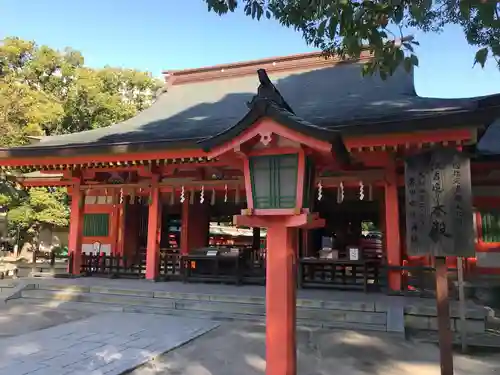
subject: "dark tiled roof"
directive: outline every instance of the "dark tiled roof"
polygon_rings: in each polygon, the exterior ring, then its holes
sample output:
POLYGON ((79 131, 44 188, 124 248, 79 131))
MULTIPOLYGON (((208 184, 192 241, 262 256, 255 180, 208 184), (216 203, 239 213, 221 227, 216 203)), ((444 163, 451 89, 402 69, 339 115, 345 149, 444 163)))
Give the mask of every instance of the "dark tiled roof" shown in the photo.
MULTIPOLYGON (((397 131, 414 130, 405 128, 404 121, 443 114, 474 110, 478 104, 476 99, 435 99, 417 97, 413 82, 413 75, 401 70, 384 82, 378 77, 362 77, 360 65, 356 63, 344 63, 336 65, 268 74, 297 117, 322 128, 339 129, 344 134, 354 131, 366 133, 376 132, 376 123, 386 121, 398 126, 397 131)), ((153 105, 133 118, 113 126, 77 133, 43 138, 41 142, 21 148, 57 148, 69 146, 94 146, 124 143, 167 142, 175 144, 186 141, 191 144, 215 135, 238 123, 248 112, 247 104, 255 94, 259 84, 258 77, 253 75, 170 86, 167 92, 161 94, 153 105)), ((397 130, 392 126, 389 131, 397 130)))
POLYGON ((476 148, 479 155, 489 156, 493 156, 500 155, 500 117, 490 125, 478 143, 476 148))

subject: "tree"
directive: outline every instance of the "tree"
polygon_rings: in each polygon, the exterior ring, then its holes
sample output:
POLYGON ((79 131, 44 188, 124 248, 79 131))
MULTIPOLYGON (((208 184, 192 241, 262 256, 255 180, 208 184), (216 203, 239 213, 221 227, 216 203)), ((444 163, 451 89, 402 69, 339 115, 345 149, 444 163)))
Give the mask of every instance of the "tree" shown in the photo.
POLYGON ((208 9, 221 15, 235 10, 239 4, 243 4, 246 15, 258 20, 264 17, 277 19, 282 25, 293 28, 301 32, 307 43, 323 50, 327 56, 332 54, 357 58, 365 48, 373 53, 374 58, 363 67, 363 74, 380 73, 382 78, 392 74, 401 63, 408 71, 414 66, 418 66, 418 59, 414 52, 414 46, 419 44, 414 38, 404 37, 403 32, 406 28, 414 28, 428 32, 440 32, 446 24, 456 24, 461 26, 469 44, 478 48, 474 61, 484 67, 488 57, 492 57, 500 70, 500 2, 485 0, 396 0, 389 1, 373 0, 263 0, 204 0, 208 5, 208 9))
POLYGON ((31 239, 34 243, 35 247, 39 245, 39 234, 41 229, 45 227, 53 228, 54 227, 66 227, 69 223, 69 208, 67 202, 67 195, 65 189, 55 188, 31 188, 29 192, 16 201, 12 202, 11 208, 9 210, 7 216, 11 232, 15 230, 23 239, 27 240, 31 239))
POLYGON ((3 40, 0 46, 0 146, 11 146, 26 143, 26 135, 49 135, 71 133, 106 126, 128 119, 151 104, 158 89, 162 85, 161 81, 152 77, 150 73, 129 69, 106 67, 99 69, 92 69, 84 66, 84 59, 81 53, 70 48, 58 51, 47 46, 38 46, 35 42, 22 40, 16 37, 10 37, 3 40))
MULTIPOLYGON (((61 51, 15 37, 7 37, 0 43, 0 147, 9 147, 22 145, 29 142, 29 136, 44 136, 69 133, 107 126, 128 119, 151 104, 158 89, 162 85, 161 81, 152 77, 150 73, 129 69, 106 67, 99 69, 93 69, 85 66, 83 57, 80 52, 67 48, 61 51)), ((36 239, 42 226, 54 226, 59 227, 68 225, 69 213, 65 189, 56 189, 34 188, 25 193, 15 182, 15 174, 0 173, 0 210, 8 208, 8 218, 11 229, 19 230, 23 239, 36 239)))

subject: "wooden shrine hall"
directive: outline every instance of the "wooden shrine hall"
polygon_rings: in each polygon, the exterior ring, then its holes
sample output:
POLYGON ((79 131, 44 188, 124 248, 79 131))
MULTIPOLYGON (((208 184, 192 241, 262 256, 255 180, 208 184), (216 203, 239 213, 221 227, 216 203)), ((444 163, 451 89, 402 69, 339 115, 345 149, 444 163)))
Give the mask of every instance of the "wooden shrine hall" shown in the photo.
POLYGON ((450 147, 470 153, 474 195, 477 257, 468 261, 468 272, 500 273, 500 217, 495 209, 500 207, 500 196, 495 188, 500 182, 500 164, 495 155, 480 155, 477 146, 489 133, 500 113, 500 95, 468 99, 419 98, 414 89, 413 74, 401 70, 385 81, 376 76, 362 78, 360 65, 371 58, 365 54, 358 62, 324 58, 319 52, 165 73, 165 86, 151 107, 123 123, 83 132, 42 138, 32 145, 0 150, 1 168, 29 173, 38 172, 35 177, 19 181, 26 187, 66 187, 71 200, 69 245, 71 274, 107 274, 162 279, 263 283, 276 268, 266 270, 272 262, 289 262, 278 255, 282 247, 299 274, 299 284, 305 287, 331 287, 401 291, 407 288, 404 267, 410 265, 430 266, 429 260, 405 255, 404 157, 435 146, 450 147), (210 232, 210 222, 253 229, 253 241, 218 240, 210 232), (267 238, 263 237, 260 228, 267 228, 267 238))

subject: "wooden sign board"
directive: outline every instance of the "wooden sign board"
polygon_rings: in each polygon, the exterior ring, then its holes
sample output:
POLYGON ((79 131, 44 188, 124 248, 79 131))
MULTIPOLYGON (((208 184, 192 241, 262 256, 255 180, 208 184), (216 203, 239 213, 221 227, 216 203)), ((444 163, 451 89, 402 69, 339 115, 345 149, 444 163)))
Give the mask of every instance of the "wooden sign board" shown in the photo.
POLYGON ((355 247, 348 247, 349 255, 349 260, 352 261, 356 261, 360 260, 359 253, 359 248, 355 247))
POLYGON ((475 256, 474 239, 470 163, 469 158, 456 150, 443 148, 425 152, 407 159, 405 165, 407 250, 409 255, 457 256, 468 257, 475 256))

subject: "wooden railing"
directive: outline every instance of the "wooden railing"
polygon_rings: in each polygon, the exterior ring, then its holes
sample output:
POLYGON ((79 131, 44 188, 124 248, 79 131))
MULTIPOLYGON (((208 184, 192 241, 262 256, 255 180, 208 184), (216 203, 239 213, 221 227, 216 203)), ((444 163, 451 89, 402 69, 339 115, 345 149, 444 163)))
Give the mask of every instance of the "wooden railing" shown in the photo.
POLYGON ((81 275, 88 276, 104 276, 112 278, 144 278, 146 261, 144 257, 140 255, 135 257, 129 258, 125 256, 115 255, 107 255, 103 253, 99 254, 86 253, 82 253, 82 258, 80 271, 81 275))
MULTIPOLYGON (((360 290, 365 292, 378 291, 385 291, 389 294, 407 295, 423 297, 435 297, 435 268, 427 266, 387 266, 379 259, 367 259, 359 261, 305 258, 299 260, 298 275, 298 286, 304 288, 325 288, 349 290, 360 290), (389 272, 397 272, 401 274, 402 286, 401 291, 388 291, 387 281, 389 272)), ((181 255, 179 249, 165 249, 160 252, 159 279, 163 281, 208 282, 217 282, 238 284, 258 284, 265 285, 266 269, 266 250, 243 250, 239 256, 219 256, 181 255)), ((98 255, 83 253, 80 272, 83 276, 97 276, 115 278, 134 278, 141 279, 145 277, 146 261, 145 253, 141 253, 135 257, 126 257, 102 254, 98 255)), ((453 282, 456 278, 457 270, 449 267, 449 273, 451 296, 455 296, 453 282)), ((68 267, 72 275, 74 256, 70 255, 68 259, 68 267)))
MULTIPOLYGON (((265 252, 259 251, 246 250, 239 256, 223 256, 181 255, 179 249, 162 249, 160 253, 159 274, 159 281, 180 281, 189 282, 208 281, 241 284, 265 284, 265 252)), ((146 261, 146 255, 143 251, 133 258, 117 255, 83 253, 80 269, 80 274, 84 276, 95 276, 115 278, 135 278, 140 279, 145 277, 146 261)), ((72 275, 74 260, 71 254, 68 261, 70 273, 72 275)))
POLYGON ((376 291, 380 290, 381 286, 380 262, 372 260, 363 260, 357 261, 325 259, 310 259, 306 258, 299 261, 299 270, 298 285, 302 288, 327 288, 349 290, 376 291))
POLYGON ((217 282, 232 283, 237 285, 246 284, 258 284, 265 285, 265 250, 244 249, 240 254, 212 256, 190 254, 182 257, 183 265, 183 282, 217 282))
POLYGON ((241 255, 233 256, 217 256, 195 255, 186 255, 182 257, 184 274, 183 272, 183 281, 188 282, 223 282, 227 283, 242 284, 242 264, 243 260, 241 255))
POLYGON ((183 267, 182 256, 179 249, 162 249, 160 252, 160 279, 164 281, 179 281, 183 279, 183 267))

